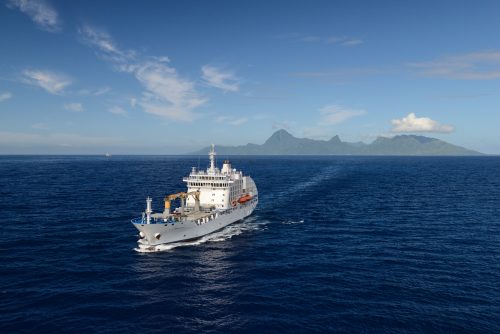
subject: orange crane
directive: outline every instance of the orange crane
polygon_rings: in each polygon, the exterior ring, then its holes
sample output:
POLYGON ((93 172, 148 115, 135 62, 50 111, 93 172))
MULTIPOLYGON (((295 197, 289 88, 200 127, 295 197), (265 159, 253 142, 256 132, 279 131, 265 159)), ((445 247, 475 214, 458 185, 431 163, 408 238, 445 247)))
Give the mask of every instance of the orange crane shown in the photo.
POLYGON ((195 206, 194 210, 199 212, 200 202, 199 198, 200 196, 200 192, 198 191, 193 191, 191 192, 181 192, 169 195, 166 196, 164 200, 165 206, 165 208, 164 213, 169 214, 170 212, 171 205, 171 201, 175 200, 175 199, 179 198, 181 199, 181 203, 180 210, 182 215, 183 212, 186 198, 189 196, 193 196, 193 197, 195 201, 195 206))

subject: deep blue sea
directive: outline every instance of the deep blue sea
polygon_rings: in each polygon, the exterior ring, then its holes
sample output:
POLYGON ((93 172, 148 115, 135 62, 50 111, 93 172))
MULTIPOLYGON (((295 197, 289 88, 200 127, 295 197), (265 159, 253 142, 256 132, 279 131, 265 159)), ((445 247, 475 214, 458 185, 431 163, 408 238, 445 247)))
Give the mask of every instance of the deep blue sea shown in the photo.
POLYGON ((260 202, 253 215, 197 242, 183 244, 154 253, 136 252, 137 231, 129 222, 144 210, 146 196, 153 196, 153 207, 161 211, 163 195, 185 189, 182 180, 192 166, 206 167, 206 157, 172 156, 2 156, 0 162, 0 333, 269 333, 500 333, 500 157, 232 157, 233 165, 253 177, 259 189, 260 202))

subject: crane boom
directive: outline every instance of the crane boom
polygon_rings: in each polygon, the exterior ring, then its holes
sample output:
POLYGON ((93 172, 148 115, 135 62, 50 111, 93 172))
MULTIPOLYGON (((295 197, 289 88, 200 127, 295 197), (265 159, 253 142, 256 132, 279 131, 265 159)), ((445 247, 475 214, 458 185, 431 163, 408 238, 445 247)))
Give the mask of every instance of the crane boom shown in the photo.
POLYGON ((180 198, 181 200, 181 213, 183 212, 185 204, 185 199, 189 196, 193 196, 193 197, 195 201, 195 211, 199 211, 199 200, 200 192, 198 191, 192 191, 190 192, 181 192, 169 195, 166 196, 164 200, 165 204, 165 209, 164 213, 168 214, 169 212, 170 214, 171 201, 176 200, 174 199, 180 198))

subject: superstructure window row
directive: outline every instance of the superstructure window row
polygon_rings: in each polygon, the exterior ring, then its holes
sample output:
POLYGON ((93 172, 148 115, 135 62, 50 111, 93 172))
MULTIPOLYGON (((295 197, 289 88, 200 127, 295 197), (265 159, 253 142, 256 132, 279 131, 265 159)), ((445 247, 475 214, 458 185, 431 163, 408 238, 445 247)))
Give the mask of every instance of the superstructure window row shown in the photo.
POLYGON ((192 182, 188 184, 190 185, 188 186, 195 187, 227 187, 230 185, 227 183, 218 183, 200 182, 192 182))
POLYGON ((190 176, 191 179, 206 180, 226 180, 227 178, 227 176, 190 176))

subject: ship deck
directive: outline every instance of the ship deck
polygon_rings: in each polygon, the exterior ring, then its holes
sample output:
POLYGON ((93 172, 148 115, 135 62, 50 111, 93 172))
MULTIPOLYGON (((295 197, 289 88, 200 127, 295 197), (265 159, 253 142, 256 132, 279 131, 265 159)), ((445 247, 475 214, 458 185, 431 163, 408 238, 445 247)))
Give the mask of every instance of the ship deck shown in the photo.
MULTIPOLYGON (((181 215, 177 214, 173 214, 155 213, 151 214, 151 219, 150 223, 153 224, 172 223, 179 222, 179 219, 186 220, 196 220, 204 218, 209 216, 215 213, 215 211, 199 210, 201 211, 189 211, 185 212, 181 215)), ((138 218, 132 219, 132 223, 137 224, 146 224, 144 216, 138 218)))

